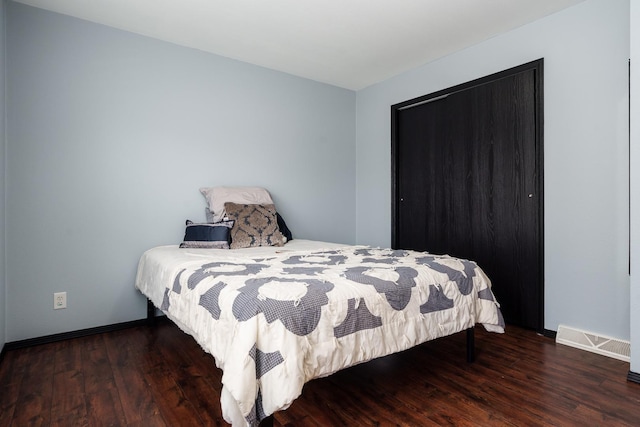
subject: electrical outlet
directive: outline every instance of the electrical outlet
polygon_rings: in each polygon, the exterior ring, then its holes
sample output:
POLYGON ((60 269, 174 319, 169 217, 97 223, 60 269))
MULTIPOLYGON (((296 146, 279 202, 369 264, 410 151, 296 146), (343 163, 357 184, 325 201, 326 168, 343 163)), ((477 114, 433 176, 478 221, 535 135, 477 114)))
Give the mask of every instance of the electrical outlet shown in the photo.
POLYGON ((67 308, 67 296, 66 292, 57 292, 55 293, 54 294, 54 309, 63 309, 67 308))

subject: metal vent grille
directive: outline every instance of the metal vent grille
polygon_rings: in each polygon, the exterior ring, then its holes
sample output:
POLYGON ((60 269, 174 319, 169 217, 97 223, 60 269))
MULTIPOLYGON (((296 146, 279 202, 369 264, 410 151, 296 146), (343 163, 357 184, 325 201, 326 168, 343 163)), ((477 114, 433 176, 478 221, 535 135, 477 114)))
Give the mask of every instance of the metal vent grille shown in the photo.
POLYGON ((628 362, 630 361, 630 342, 579 330, 562 325, 560 325, 556 337, 556 342, 565 345, 581 349, 628 362))

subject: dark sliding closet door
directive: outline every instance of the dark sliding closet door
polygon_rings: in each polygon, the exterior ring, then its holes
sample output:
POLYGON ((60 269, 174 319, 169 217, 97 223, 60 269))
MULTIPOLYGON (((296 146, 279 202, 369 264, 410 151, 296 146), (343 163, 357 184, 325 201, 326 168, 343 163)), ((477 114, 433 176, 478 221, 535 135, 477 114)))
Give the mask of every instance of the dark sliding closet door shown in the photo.
POLYGON ((393 160, 394 180, 393 247, 448 254, 477 261, 490 278, 507 323, 539 330, 543 329, 542 218, 541 83, 541 61, 530 64, 454 88, 450 91, 393 106, 393 160))

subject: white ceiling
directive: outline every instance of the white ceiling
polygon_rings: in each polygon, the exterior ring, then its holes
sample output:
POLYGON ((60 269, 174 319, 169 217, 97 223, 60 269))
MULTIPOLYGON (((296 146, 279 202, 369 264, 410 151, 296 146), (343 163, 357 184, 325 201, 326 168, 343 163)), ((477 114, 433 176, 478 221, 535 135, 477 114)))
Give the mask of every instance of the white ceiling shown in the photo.
POLYGON ((384 80, 392 76, 528 23, 584 0, 14 0, 30 5, 193 48, 349 89, 357 90, 384 80))

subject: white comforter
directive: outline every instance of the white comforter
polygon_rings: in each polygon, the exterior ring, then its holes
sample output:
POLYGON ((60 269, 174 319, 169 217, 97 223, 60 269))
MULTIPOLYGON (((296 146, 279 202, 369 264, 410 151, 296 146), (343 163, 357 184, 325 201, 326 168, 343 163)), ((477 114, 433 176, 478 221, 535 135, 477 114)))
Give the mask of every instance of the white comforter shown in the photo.
POLYGON ((194 337, 204 350, 212 354, 223 373, 222 409, 225 419, 234 425, 256 426, 261 419, 278 410, 287 408, 300 393, 305 382, 332 373, 349 366, 406 349, 426 341, 458 332, 481 322, 488 331, 503 332, 504 322, 490 287, 490 281, 475 263, 444 256, 436 256, 424 253, 342 245, 293 239, 284 247, 255 248, 235 250, 180 249, 176 246, 157 247, 144 253, 140 261, 135 286, 183 330, 194 337))

